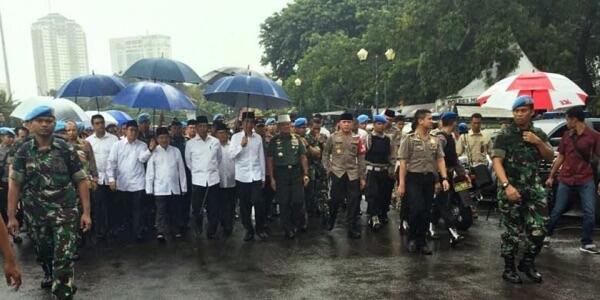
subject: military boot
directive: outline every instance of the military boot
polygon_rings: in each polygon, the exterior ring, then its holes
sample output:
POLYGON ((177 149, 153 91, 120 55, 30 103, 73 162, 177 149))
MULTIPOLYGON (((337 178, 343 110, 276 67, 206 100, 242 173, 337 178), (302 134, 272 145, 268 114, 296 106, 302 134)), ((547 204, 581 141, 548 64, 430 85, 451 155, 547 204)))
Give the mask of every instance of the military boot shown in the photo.
POLYGON ((521 284, 522 280, 518 273, 516 271, 514 263, 514 256, 510 255, 508 256, 504 256, 505 264, 505 268, 502 277, 504 280, 514 284, 521 284))
POLYGON ((52 265, 50 264, 44 264, 43 263, 42 268, 44 272, 44 276, 41 282, 41 288, 43 289, 47 289, 52 287, 53 280, 52 269, 52 265))
POLYGON ((457 232, 456 228, 450 227, 448 229, 450 236, 450 245, 451 247, 455 247, 458 243, 464 239, 464 237, 457 232))
POLYGON ((518 270, 524 273, 531 280, 537 283, 541 283, 542 281, 542 274, 537 271, 534 262, 535 257, 533 255, 529 254, 525 254, 525 255, 518 265, 518 270))

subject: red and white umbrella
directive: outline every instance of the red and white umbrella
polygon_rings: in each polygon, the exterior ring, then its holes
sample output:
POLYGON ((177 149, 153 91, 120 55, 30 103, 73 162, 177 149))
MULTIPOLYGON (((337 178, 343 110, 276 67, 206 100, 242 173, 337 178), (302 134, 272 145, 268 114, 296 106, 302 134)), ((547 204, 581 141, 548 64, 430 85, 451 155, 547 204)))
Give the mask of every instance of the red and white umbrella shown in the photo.
POLYGON ((526 95, 531 96, 534 100, 534 109, 550 111, 576 106, 584 105, 588 95, 578 86, 568 78, 559 74, 540 72, 533 72, 516 75, 505 78, 493 85, 481 95, 477 99, 481 107, 486 107, 501 108, 511 110, 513 101, 519 96, 526 95))

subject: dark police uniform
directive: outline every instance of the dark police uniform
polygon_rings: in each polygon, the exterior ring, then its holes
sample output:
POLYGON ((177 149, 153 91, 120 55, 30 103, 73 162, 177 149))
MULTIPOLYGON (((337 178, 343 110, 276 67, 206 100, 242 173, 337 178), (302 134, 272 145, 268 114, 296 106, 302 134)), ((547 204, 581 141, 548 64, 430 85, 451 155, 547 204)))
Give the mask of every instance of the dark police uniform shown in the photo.
POLYGON ((390 189, 390 170, 393 170, 394 163, 392 154, 393 150, 393 146, 389 137, 385 134, 379 135, 372 133, 367 137, 367 150, 365 158, 367 175, 366 174, 367 183, 365 196, 368 203, 367 213, 369 216, 369 223, 374 231, 379 228, 381 219, 386 218, 387 213, 386 204, 389 208, 389 203, 386 198, 388 189, 390 189))

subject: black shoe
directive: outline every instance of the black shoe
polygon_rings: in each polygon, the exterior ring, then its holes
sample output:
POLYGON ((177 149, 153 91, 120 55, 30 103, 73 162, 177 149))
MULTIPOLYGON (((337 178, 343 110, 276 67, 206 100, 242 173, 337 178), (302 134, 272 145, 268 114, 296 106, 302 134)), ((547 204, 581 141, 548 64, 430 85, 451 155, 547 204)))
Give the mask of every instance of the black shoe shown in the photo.
POLYGON ((13 238, 13 242, 16 244, 20 244, 22 243, 22 239, 19 235, 15 235, 13 238))
POLYGON ((42 268, 44 272, 44 276, 40 284, 42 289, 47 289, 52 287, 53 280, 52 277, 52 266, 42 265, 42 268))
POLYGON ((360 239, 361 237, 361 232, 356 230, 351 230, 348 232, 348 236, 353 239, 360 239))
POLYGON ((176 233, 175 236, 175 238, 182 238, 183 236, 183 234, 181 233, 176 233))
POLYGON ((269 236, 263 231, 264 232, 261 232, 257 233, 257 236, 263 241, 267 240, 269 236))
POLYGON ((522 280, 518 273, 516 271, 514 264, 514 256, 506 256, 504 257, 505 263, 505 268, 502 277, 505 281, 515 284, 522 284, 522 280))
POLYGON ((165 237, 164 235, 159 233, 160 234, 157 234, 156 238, 159 243, 165 243, 166 241, 165 237))
POLYGON ((421 247, 421 253, 425 255, 432 255, 433 253, 429 246, 426 243, 425 245, 421 247))
POLYGON ((306 225, 301 227, 300 226, 299 232, 302 233, 306 233, 308 231, 308 227, 306 225))
POLYGON ((534 258, 530 255, 526 255, 520 262, 518 266, 518 270, 524 273, 531 280, 537 283, 541 283, 542 281, 542 274, 537 271, 534 262, 534 258))
POLYGON ((450 235, 450 245, 451 247, 455 247, 458 243, 462 241, 465 238, 461 235, 457 233, 459 232, 457 230, 453 228, 449 228, 448 230, 450 235))
POLYGON ((218 239, 215 234, 208 234, 207 232, 207 239, 210 240, 216 240, 218 239))
POLYGON ((285 236, 286 239, 291 240, 295 238, 295 233, 292 231, 286 231, 285 236))
POLYGON ((409 253, 416 253, 417 249, 416 242, 414 240, 410 240, 408 244, 407 249, 409 253))
POLYGON ((247 231, 243 239, 246 242, 254 240, 254 233, 249 231, 247 231))

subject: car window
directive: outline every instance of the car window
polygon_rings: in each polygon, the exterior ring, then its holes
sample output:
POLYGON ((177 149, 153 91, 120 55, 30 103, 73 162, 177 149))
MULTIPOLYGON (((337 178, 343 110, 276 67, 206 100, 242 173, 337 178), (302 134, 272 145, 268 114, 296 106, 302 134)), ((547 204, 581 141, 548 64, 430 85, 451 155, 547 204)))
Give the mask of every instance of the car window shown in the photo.
POLYGON ((593 122, 593 129, 595 129, 595 130, 600 132, 600 122, 593 122))
POLYGON ((567 124, 563 124, 555 131, 549 137, 549 139, 557 138, 561 138, 568 129, 569 128, 565 125, 567 124))

